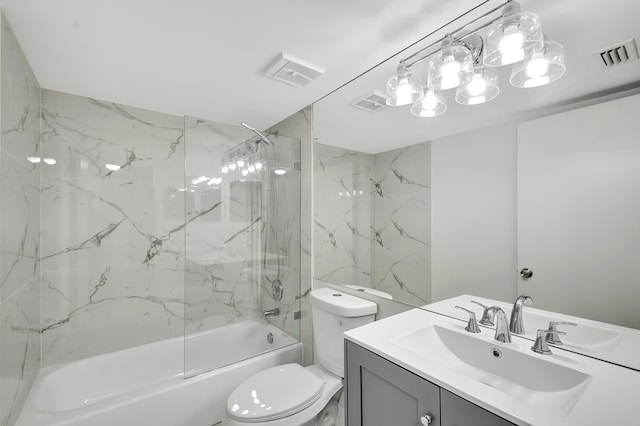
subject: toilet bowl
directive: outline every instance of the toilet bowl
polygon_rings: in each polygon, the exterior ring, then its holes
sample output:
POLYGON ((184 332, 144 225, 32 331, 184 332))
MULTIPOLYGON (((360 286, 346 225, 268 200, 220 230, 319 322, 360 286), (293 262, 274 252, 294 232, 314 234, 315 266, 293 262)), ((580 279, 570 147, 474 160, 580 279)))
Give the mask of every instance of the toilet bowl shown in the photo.
POLYGON ((251 376, 236 388, 227 400, 226 417, 223 421, 224 426, 334 426, 338 421, 338 400, 343 386, 344 364, 343 332, 354 328, 372 322, 377 311, 377 304, 328 288, 322 288, 311 291, 314 351, 315 364, 307 367, 296 364, 287 364, 273 367, 251 376))

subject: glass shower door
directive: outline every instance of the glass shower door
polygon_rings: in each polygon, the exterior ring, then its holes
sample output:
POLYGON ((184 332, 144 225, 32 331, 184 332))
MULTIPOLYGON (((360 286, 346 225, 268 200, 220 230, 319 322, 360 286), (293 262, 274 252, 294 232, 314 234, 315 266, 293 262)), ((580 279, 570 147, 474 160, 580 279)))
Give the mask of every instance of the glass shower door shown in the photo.
POLYGON ((273 145, 263 142, 253 133, 241 127, 185 117, 185 124, 185 211, 186 219, 185 248, 185 376, 188 377, 252 357, 298 341, 300 336, 299 316, 300 270, 300 172, 296 166, 300 160, 300 140, 273 135, 268 136, 273 145))

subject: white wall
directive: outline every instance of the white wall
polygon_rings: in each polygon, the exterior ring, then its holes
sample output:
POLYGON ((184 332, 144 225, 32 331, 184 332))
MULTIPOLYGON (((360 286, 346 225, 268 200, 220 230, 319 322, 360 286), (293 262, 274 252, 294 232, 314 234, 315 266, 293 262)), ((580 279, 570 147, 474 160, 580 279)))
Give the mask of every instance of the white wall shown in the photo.
POLYGON ((640 295, 637 268, 640 252, 640 138, 636 121, 640 108, 640 95, 635 95, 523 123, 518 126, 518 246, 519 268, 528 267, 534 271, 533 277, 526 281, 520 280, 519 291, 532 296, 537 306, 550 310, 640 329, 638 306, 640 295))
POLYGON ((432 298, 434 302, 462 294, 474 294, 505 301, 512 301, 516 298, 517 270, 516 233, 516 151, 517 129, 515 123, 481 129, 475 131, 432 141, 432 298))

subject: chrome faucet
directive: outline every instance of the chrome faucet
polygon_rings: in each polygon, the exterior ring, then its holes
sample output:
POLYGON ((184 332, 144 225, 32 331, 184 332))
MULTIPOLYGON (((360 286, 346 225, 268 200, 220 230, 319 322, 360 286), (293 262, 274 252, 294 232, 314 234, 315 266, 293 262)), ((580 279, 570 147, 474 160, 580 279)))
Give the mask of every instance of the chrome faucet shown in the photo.
POLYGON ((276 316, 280 315, 280 313, 279 308, 273 308, 275 309, 265 310, 263 313, 263 319, 267 320, 266 319, 271 316, 276 316))
POLYGON ((547 343, 548 336, 551 334, 560 335, 558 334, 565 335, 566 333, 556 330, 552 331, 550 330, 538 329, 536 340, 534 344, 531 348, 531 350, 539 354, 547 355, 551 355, 552 353, 547 343))
POLYGON ((501 342, 506 343, 511 343, 511 336, 509 328, 509 324, 505 312, 501 308, 493 305, 490 309, 493 314, 492 322, 495 322, 496 329, 494 339, 501 342))
POLYGON ((522 313, 523 305, 533 305, 533 300, 530 296, 524 295, 520 295, 516 300, 513 307, 511 314, 511 318, 509 326, 509 331, 514 334, 520 334, 520 335, 525 333, 522 313))
POLYGON ((493 321, 495 317, 497 306, 492 306, 490 307, 479 302, 471 300, 471 303, 478 305, 484 309, 482 317, 479 323, 483 325, 492 327, 495 325, 493 321))
POLYGON ((480 333, 481 331, 478 325, 476 317, 475 312, 460 306, 455 306, 456 309, 459 309, 465 311, 468 315, 469 313, 469 320, 467 325, 465 328, 466 331, 472 333, 480 333))

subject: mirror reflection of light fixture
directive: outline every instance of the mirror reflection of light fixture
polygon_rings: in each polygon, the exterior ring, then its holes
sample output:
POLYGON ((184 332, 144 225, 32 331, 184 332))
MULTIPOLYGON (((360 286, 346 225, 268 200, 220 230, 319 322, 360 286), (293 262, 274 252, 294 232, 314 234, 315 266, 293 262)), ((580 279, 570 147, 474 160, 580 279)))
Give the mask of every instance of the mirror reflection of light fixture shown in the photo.
POLYGON ((456 92, 456 100, 459 104, 466 105, 475 105, 488 102, 499 95, 498 76, 495 68, 488 68, 481 65, 476 65, 473 70, 472 76, 468 83, 459 87, 456 92))
POLYGON ((443 94, 438 92, 456 87, 456 101, 463 105, 477 105, 494 99, 500 92, 497 73, 495 67, 512 64, 511 84, 516 87, 535 87, 551 83, 565 74, 564 49, 558 42, 545 41, 539 15, 522 11, 518 2, 514 0, 507 0, 483 14, 474 18, 448 34, 402 59, 398 67, 398 73, 387 82, 388 106, 406 105, 413 99, 412 114, 419 117, 434 117, 446 111, 446 99, 443 94), (418 81, 410 71, 416 65, 428 59, 426 90, 436 91, 425 96, 424 103, 421 96, 411 96, 422 92, 416 85, 418 81))
POLYGON ((444 90, 457 87, 466 83, 470 77, 473 66, 473 59, 471 51, 465 46, 461 44, 454 44, 451 36, 447 35, 442 43, 440 51, 433 56, 429 62, 428 67, 428 88, 432 90, 444 90))
POLYGON ((41 162, 41 157, 37 156, 29 156, 28 155, 27 160, 33 164, 36 164, 41 162))
POLYGON ((111 164, 107 163, 106 165, 105 163, 105 168, 106 168, 111 171, 116 171, 120 170, 121 167, 120 166, 115 164, 111 164))
POLYGON ((435 117, 444 113, 447 109, 446 98, 440 93, 431 90, 427 90, 422 100, 414 104, 411 109, 412 114, 418 117, 435 117))
POLYGON ((286 174, 287 171, 285 169, 281 168, 277 168, 272 171, 277 175, 282 175, 286 174))
POLYGON ((540 19, 536 14, 529 12, 522 12, 519 3, 515 1, 510 1, 504 7, 501 18, 494 22, 486 36, 486 45, 484 59, 484 66, 494 67, 513 64, 528 58, 535 52, 541 50, 543 43, 543 34, 540 19))
POLYGON ((401 106, 414 103, 422 99, 424 93, 423 92, 422 84, 413 75, 408 69, 403 61, 401 61, 397 69, 397 73, 388 80, 386 86, 386 92, 387 96, 386 103, 390 106, 401 106))
POLYGON ((514 65, 511 75, 510 81, 513 86, 521 88, 528 88, 537 87, 548 84, 557 80, 563 76, 566 70, 563 46, 559 43, 554 41, 545 41, 544 46, 541 50, 533 54, 531 58, 514 65))

